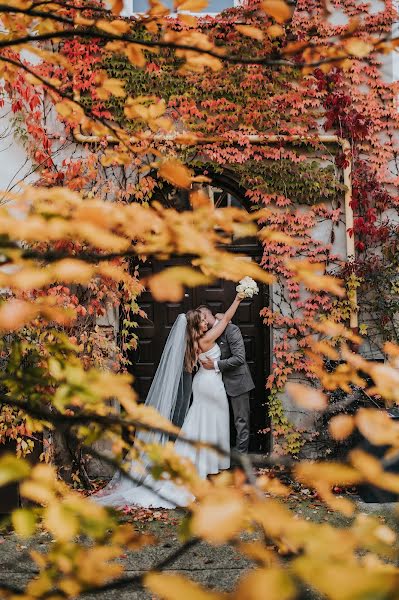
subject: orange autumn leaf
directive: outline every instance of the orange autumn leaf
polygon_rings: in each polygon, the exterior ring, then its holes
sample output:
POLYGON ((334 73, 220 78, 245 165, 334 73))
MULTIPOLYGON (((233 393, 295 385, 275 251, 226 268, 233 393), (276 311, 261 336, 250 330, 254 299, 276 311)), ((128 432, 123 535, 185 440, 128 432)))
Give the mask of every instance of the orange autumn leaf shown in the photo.
POLYGON ((394 420, 392 420, 386 412, 376 409, 370 409, 360 408, 355 416, 355 421, 359 430, 365 438, 375 445, 391 445, 399 448, 399 424, 394 420))
POLYGON ((94 267, 82 261, 68 258, 57 262, 54 268, 54 273, 57 279, 64 282, 79 283, 86 283, 92 275, 94 271, 94 267))
POLYGON ((224 543, 238 534, 242 527, 244 522, 246 513, 244 500, 242 496, 237 490, 231 489, 215 488, 209 492, 201 502, 192 506, 192 518, 190 524, 190 528, 193 534, 203 539, 212 544, 218 545, 224 543))
POLYGON ((248 25, 236 25, 236 30, 243 35, 260 41, 264 39, 264 34, 262 30, 256 27, 248 25))
POLYGON ((267 28, 267 35, 272 39, 278 38, 284 36, 285 32, 284 28, 279 25, 275 24, 267 28))
POLYGON ((265 566, 270 567, 278 562, 277 554, 271 549, 267 547, 260 541, 252 540, 248 542, 242 542, 238 544, 237 549, 245 556, 265 566))
POLYGON ((344 41, 344 47, 349 54, 358 58, 363 58, 369 55, 373 51, 374 45, 359 38, 352 37, 344 41))
POLYGON ((318 591, 317 597, 327 598, 331 600, 345 600, 364 599, 391 598, 395 596, 395 590, 397 586, 397 573, 386 564, 374 565, 363 564, 353 559, 347 560, 324 560, 323 555, 315 556, 305 554, 294 561, 294 573, 304 582, 318 591))
POLYGON ((169 300, 172 301, 179 301, 183 296, 185 287, 194 287, 200 285, 204 285, 210 281, 210 278, 199 272, 187 266, 177 266, 166 269, 160 273, 153 276, 149 279, 147 283, 150 290, 155 299, 161 302, 169 300))
POLYGON ((315 485, 322 483, 332 486, 334 484, 354 485, 363 479, 361 476, 355 469, 348 465, 332 461, 330 462, 302 462, 295 466, 295 474, 298 480, 315 485))
POLYGON ((389 355, 393 357, 398 358, 399 356, 399 345, 396 344, 392 342, 386 342, 384 345, 384 352, 389 355))
POLYGON ((118 15, 121 13, 124 7, 124 3, 123 0, 112 0, 110 1, 111 5, 111 10, 113 14, 118 15))
POLYGON ((161 163, 158 170, 159 176, 168 181, 179 188, 183 188, 187 189, 190 187, 192 179, 192 172, 184 165, 177 159, 172 158, 166 160, 161 163))
POLYGON ((262 475, 257 478, 256 484, 259 489, 273 496, 280 496, 284 497, 289 496, 291 492, 290 488, 285 485, 277 478, 271 478, 266 475, 262 475))
POLYGON ((233 595, 233 600, 267 600, 293 600, 298 595, 293 581, 286 570, 276 567, 266 569, 264 568, 253 570, 239 581, 237 589, 233 595))
POLYGON ((18 329, 33 318, 38 313, 33 304, 17 299, 9 299, 0 306, 0 330, 5 331, 14 331, 18 329))
POLYGON ((194 12, 201 12, 208 7, 208 0, 175 0, 174 6, 176 10, 177 9, 194 12))
POLYGON ((334 416, 329 423, 329 431, 332 438, 336 440, 341 441, 349 437, 353 431, 355 426, 355 422, 353 417, 349 415, 343 414, 334 416))
POLYGON ((144 576, 145 586, 160 598, 166 600, 186 599, 193 600, 223 600, 224 595, 206 589, 181 575, 151 572, 144 576))
POLYGON ((322 411, 327 407, 327 397, 323 392, 307 385, 291 382, 289 382, 286 387, 287 392, 298 406, 307 410, 322 411))
POLYGON ((146 59, 143 53, 143 49, 137 44, 130 44, 126 46, 125 53, 130 63, 135 66, 140 67, 144 67, 146 63, 146 59))
POLYGON ((291 17, 292 12, 290 8, 287 3, 282 0, 263 0, 261 3, 261 7, 266 14, 274 18, 278 23, 282 23, 289 20, 291 17))
POLYGON ((89 19, 85 17, 78 13, 75 17, 74 19, 74 23, 77 25, 89 26, 93 26, 95 23, 96 22, 92 19, 89 19))
POLYGON ((190 193, 190 203, 193 209, 204 208, 202 207, 212 208, 212 204, 210 198, 203 189, 199 189, 201 190, 196 190, 190 193))
POLYGON ((96 22, 96 27, 112 35, 122 35, 127 33, 130 31, 131 27, 130 23, 122 20, 117 19, 112 21, 100 20, 96 22))
POLYGON ((125 82, 121 80, 114 78, 104 78, 100 85, 97 89, 97 94, 100 99, 107 100, 111 94, 116 97, 125 97, 126 93, 124 89, 125 82))

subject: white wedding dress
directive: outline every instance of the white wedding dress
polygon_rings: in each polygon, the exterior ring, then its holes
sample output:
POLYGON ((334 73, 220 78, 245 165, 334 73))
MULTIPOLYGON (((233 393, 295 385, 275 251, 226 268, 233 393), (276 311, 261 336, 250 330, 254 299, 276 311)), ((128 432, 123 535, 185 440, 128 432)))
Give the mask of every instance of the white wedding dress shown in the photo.
MULTIPOLYGON (((194 377, 192 387, 193 401, 181 429, 181 435, 194 440, 211 443, 223 449, 228 455, 224 456, 211 450, 203 448, 199 449, 177 438, 174 446, 177 453, 193 462, 199 474, 203 478, 210 474, 215 474, 230 467, 230 426, 228 401, 221 373, 201 367, 194 377)), ((134 506, 160 508, 174 508, 178 506, 186 506, 194 499, 187 489, 167 480, 154 480, 151 475, 147 475, 141 484, 137 485, 125 479, 117 484, 114 493, 111 489, 103 497, 100 492, 94 495, 93 499, 100 504, 117 507, 134 506)), ((220 359, 220 348, 216 343, 210 350, 199 357, 214 360, 220 359)), ((133 464, 130 471, 133 476, 137 471, 133 464)))

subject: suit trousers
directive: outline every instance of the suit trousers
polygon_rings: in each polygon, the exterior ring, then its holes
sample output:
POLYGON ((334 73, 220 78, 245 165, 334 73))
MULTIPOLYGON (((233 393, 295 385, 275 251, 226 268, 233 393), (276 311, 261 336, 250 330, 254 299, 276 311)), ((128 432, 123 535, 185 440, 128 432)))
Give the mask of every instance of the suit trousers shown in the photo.
POLYGON ((241 453, 247 453, 249 445, 250 423, 250 415, 249 392, 247 392, 237 396, 229 396, 229 398, 233 412, 234 422, 237 434, 236 441, 236 450, 241 453))

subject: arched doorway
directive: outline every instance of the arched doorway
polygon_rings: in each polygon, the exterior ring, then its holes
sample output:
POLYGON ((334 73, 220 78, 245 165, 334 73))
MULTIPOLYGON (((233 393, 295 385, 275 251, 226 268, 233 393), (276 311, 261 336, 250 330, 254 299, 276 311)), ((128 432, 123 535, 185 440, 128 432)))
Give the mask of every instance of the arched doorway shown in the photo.
MULTIPOLYGON (((221 279, 210 285, 186 290, 183 299, 179 302, 156 303, 147 291, 141 295, 139 303, 147 315, 148 319, 138 319, 138 333, 139 341, 137 351, 131 352, 129 358, 132 364, 131 371, 135 378, 135 387, 141 400, 145 400, 155 372, 168 334, 179 313, 185 312, 202 304, 208 304, 214 313, 224 312, 235 295, 235 283, 221 279)), ((243 301, 233 321, 241 328, 245 344, 246 356, 256 387, 251 394, 251 427, 250 448, 251 452, 264 452, 270 450, 270 435, 259 432, 270 427, 267 415, 265 382, 270 370, 270 343, 269 328, 264 325, 259 314, 262 308, 269 305, 269 288, 265 285, 260 285, 260 293, 251 301, 243 301)), ((249 211, 248 201, 245 196, 245 192, 226 175, 213 175, 211 195, 216 206, 236 206, 249 211)), ((242 240, 232 240, 228 247, 229 252, 243 254, 258 262, 262 256, 262 249, 255 237, 242 240)), ((146 277, 169 266, 187 264, 188 259, 172 258, 165 261, 153 261, 144 263, 140 268, 141 277, 146 277)), ((188 199, 185 194, 180 194, 176 202, 181 210, 189 210, 188 199)))

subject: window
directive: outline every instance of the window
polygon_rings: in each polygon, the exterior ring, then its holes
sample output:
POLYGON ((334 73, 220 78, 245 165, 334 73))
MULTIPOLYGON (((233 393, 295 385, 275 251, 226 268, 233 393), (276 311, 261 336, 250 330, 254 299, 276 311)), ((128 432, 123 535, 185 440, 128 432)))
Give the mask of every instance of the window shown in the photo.
MULTIPOLYGON (((235 6, 238 2, 235 0, 208 0, 208 5, 206 9, 195 14, 217 14, 228 8, 235 6)), ((125 6, 124 13, 126 16, 138 13, 142 13, 148 10, 149 5, 147 0, 125 0, 125 6)), ((173 0, 161 0, 164 5, 173 11, 173 0)))
POLYGON ((208 186, 207 192, 213 203, 216 208, 234 207, 243 209, 242 203, 234 196, 223 189, 211 186, 208 186))

